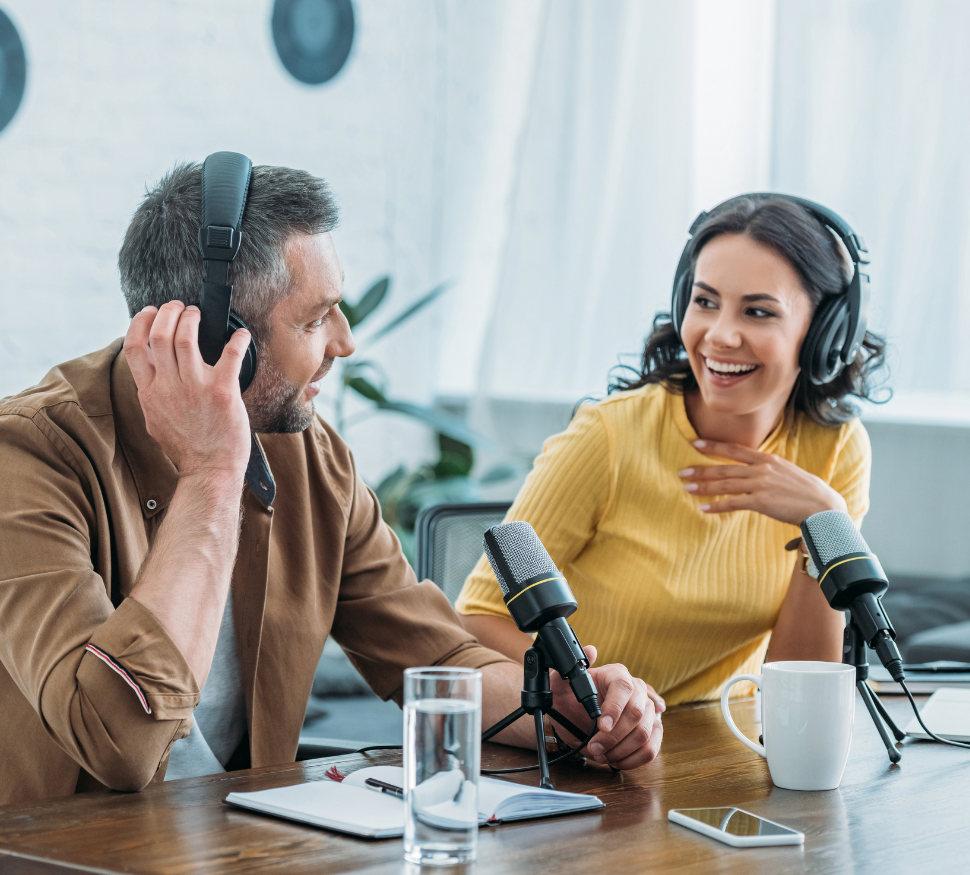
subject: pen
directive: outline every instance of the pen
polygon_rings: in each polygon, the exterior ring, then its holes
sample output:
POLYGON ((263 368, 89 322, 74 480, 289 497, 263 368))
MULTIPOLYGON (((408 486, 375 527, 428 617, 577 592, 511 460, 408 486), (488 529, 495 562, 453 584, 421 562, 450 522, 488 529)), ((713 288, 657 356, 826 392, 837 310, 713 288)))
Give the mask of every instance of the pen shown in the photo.
POLYGON ((404 796, 402 788, 393 785, 373 778, 366 778, 365 784, 379 789, 384 793, 388 793, 398 798, 403 800, 404 796))

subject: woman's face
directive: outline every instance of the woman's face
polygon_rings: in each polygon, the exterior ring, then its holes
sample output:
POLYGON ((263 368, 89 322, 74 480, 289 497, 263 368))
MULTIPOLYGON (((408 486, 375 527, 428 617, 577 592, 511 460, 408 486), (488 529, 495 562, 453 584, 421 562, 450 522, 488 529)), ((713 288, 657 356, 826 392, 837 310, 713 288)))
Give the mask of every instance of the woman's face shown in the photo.
POLYGON ((696 266, 691 299, 684 318, 681 334, 704 406, 711 412, 736 415, 764 413, 777 417, 784 408, 799 373, 799 352, 812 318, 812 305, 799 277, 788 261, 773 249, 743 234, 724 234, 708 242, 700 252, 696 266))

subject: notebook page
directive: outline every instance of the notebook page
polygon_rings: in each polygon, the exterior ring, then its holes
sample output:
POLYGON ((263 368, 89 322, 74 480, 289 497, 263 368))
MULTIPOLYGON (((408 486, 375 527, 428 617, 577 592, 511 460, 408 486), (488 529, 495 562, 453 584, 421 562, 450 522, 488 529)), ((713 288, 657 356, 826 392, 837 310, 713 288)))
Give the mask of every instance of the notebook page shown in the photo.
MULTIPOLYGON (((481 820, 535 817, 562 812, 583 810, 602 807, 603 803, 597 797, 584 794, 578 794, 521 785, 483 776, 479 778, 478 793, 478 807, 481 820)), ((399 787, 403 786, 404 776, 403 767, 375 766, 355 771, 345 779, 343 783, 365 788, 365 780, 372 778, 399 787)))
POLYGON ((270 814, 358 835, 373 837, 402 836, 404 823, 404 805, 396 797, 329 781, 317 781, 290 786, 246 793, 230 793, 226 802, 270 814))

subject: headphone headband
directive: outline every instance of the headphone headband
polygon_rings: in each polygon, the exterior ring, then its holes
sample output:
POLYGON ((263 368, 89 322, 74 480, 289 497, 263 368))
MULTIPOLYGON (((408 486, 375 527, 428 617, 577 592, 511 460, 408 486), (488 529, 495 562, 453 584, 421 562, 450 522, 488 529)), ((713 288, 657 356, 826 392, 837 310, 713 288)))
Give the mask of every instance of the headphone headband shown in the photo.
MULTIPOLYGON (((231 333, 246 326, 232 310, 232 286, 228 279, 229 265, 238 253, 242 240, 241 224, 253 165, 247 156, 233 152, 217 152, 206 157, 202 170, 201 220, 198 241, 206 272, 200 299, 199 347, 203 360, 210 365, 216 365, 231 333)), ((240 391, 245 391, 255 375, 256 365, 255 345, 251 340, 240 371, 240 391)))
POLYGON ((760 192, 736 196, 697 216, 691 225, 687 242, 679 260, 674 279, 671 314, 675 330, 679 337, 690 297, 692 283, 691 244, 696 234, 707 221, 740 200, 784 200, 802 207, 822 224, 835 232, 845 247, 852 263, 853 274, 842 293, 820 302, 803 345, 801 360, 803 369, 814 384, 820 385, 830 382, 856 357, 864 339, 867 327, 870 292, 868 269, 870 258, 864 239, 839 215, 825 206, 797 196, 774 193, 760 192))

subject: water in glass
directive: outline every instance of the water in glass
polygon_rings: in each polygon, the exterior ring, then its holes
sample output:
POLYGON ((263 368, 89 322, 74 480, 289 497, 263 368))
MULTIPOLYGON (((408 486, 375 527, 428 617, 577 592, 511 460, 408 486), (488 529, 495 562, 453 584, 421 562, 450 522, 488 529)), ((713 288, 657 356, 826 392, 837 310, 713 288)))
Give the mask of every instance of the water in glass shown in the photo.
POLYGON ((470 698, 436 698, 448 684, 440 681, 431 688, 413 689, 414 693, 432 693, 424 698, 406 698, 404 712, 405 745, 404 752, 406 817, 404 843, 405 857, 409 862, 425 864, 457 864, 475 860, 478 823, 477 789, 480 764, 481 704, 480 706, 480 675, 475 680, 477 687, 470 698))

